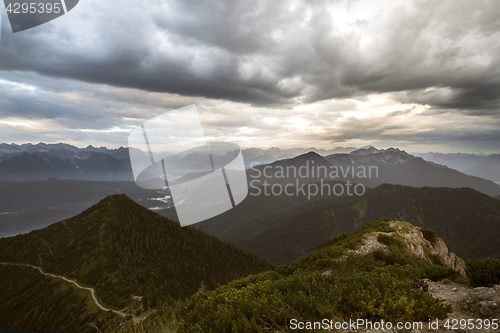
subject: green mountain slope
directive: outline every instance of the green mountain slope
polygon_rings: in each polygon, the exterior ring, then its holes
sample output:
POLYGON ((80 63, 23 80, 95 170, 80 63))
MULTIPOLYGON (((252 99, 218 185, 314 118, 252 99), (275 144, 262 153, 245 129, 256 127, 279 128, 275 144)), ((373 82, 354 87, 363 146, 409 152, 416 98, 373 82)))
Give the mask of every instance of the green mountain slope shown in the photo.
POLYGON ((280 266, 276 270, 262 273, 232 282, 215 290, 196 294, 189 298, 178 313, 183 320, 177 333, 244 332, 325 332, 335 322, 364 319, 374 322, 389 321, 394 324, 398 321, 428 321, 436 318, 443 319, 451 312, 451 306, 441 304, 439 300, 426 292, 422 278, 441 279, 464 279, 458 272, 448 267, 433 264, 423 256, 418 256, 415 246, 417 240, 424 248, 431 249, 432 244, 420 230, 404 222, 385 220, 372 222, 350 235, 335 238, 303 257, 287 265, 280 266), (366 243, 370 234, 387 249, 356 255, 366 243), (324 322, 325 318, 327 327, 323 326, 301 330, 294 329, 294 322, 324 322))
MULTIPOLYGON (((136 309, 141 306, 154 308, 161 302, 172 302, 195 293, 201 287, 211 289, 238 278, 272 268, 268 261, 197 229, 187 227, 181 228, 179 224, 150 211, 123 195, 113 195, 72 218, 26 234, 0 239, 0 262, 24 264, 39 267, 45 272, 64 277, 78 282, 81 286, 93 288, 100 304, 109 309, 120 310, 129 307, 136 309)), ((25 293, 14 300, 8 299, 20 311, 15 320, 34 306, 30 297, 37 298, 36 292, 32 295, 25 293)), ((19 327, 11 325, 0 316, 0 329, 27 329, 38 323, 36 316, 19 327)), ((56 298, 49 295, 50 304, 42 310, 57 318, 60 314, 54 303, 56 298)), ((4 276, 19 276, 19 266, 3 264, 4 276)), ((73 325, 72 318, 59 318, 64 322, 57 330, 79 330, 79 326, 73 325)), ((90 292, 79 289, 77 293, 90 299, 90 292)), ((111 313, 101 310, 99 319, 104 319, 111 313)), ((67 283, 57 277, 57 287, 67 283)), ((91 308, 81 308, 82 313, 91 313, 91 308)), ((40 290, 44 282, 40 281, 34 290, 40 290)), ((120 320, 122 316, 114 314, 114 321, 120 320)), ((35 269, 24 266, 23 270, 30 269, 39 274, 35 269)))
MULTIPOLYGON (((256 196, 250 194, 238 205, 232 209, 224 213, 196 224, 194 226, 207 232, 216 235, 220 238, 234 241, 247 237, 263 230, 271 226, 277 225, 284 220, 293 216, 307 209, 313 205, 326 201, 330 202, 338 197, 316 196, 312 196, 309 201, 305 193, 298 192, 298 195, 288 196, 284 194, 279 196, 271 195, 268 196, 264 195, 265 188, 261 185, 258 190, 263 194, 256 196)), ((249 193, 257 193, 256 189, 252 188, 249 193)), ((331 184, 338 183, 336 182, 328 182, 331 184)))
POLYGON ((0 304, 0 329, 20 329, 34 331, 49 331, 56 332, 65 328, 75 332, 82 332, 89 331, 91 323, 102 328, 108 322, 116 321, 117 315, 100 310, 91 299, 88 292, 80 289, 69 283, 43 275, 35 269, 21 265, 9 266, 0 264, 0 293, 2 297, 0 304))
POLYGON ((464 259, 494 257, 500 257, 500 201, 471 189, 427 188, 414 188, 405 186, 384 184, 374 189, 369 189, 364 196, 338 199, 319 203, 302 212, 260 232, 243 239, 236 240, 237 244, 265 256, 275 263, 281 264, 290 262, 306 254, 321 243, 338 234, 351 232, 370 221, 391 216, 398 219, 405 220, 418 226, 434 229, 441 235, 451 250, 464 259))

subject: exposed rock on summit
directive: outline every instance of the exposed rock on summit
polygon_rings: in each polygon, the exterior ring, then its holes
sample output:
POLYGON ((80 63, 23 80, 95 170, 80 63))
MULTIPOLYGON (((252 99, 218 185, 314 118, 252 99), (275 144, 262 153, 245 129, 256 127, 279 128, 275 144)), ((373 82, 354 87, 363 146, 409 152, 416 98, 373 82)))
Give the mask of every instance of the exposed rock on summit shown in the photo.
POLYGON ((466 265, 464 260, 449 251, 447 246, 443 240, 437 236, 431 241, 427 240, 419 227, 414 226, 408 222, 396 221, 391 221, 389 225, 397 231, 386 233, 382 232, 374 232, 366 234, 364 243, 358 249, 352 252, 364 255, 377 250, 381 250, 387 253, 389 252, 389 247, 378 240, 379 233, 394 237, 404 242, 407 249, 419 257, 432 261, 437 257, 441 259, 443 264, 458 271, 464 276, 466 276, 465 269, 466 265))

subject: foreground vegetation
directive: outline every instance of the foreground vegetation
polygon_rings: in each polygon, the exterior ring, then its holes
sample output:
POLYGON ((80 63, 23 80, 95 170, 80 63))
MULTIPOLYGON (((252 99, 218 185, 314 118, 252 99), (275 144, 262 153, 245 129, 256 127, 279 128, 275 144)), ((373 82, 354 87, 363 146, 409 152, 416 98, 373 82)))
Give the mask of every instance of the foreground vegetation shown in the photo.
POLYGON ((469 261, 467 265, 468 269, 467 273, 470 283, 471 287, 492 287, 495 285, 500 284, 500 259, 496 259, 486 258, 488 259, 482 260, 469 261))

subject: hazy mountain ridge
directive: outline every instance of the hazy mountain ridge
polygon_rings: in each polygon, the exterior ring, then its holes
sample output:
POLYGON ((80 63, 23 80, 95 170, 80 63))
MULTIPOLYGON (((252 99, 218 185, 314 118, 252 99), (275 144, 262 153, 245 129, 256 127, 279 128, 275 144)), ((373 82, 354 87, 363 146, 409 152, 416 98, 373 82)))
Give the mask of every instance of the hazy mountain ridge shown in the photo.
POLYGON ((332 154, 341 153, 349 153, 359 148, 351 147, 339 147, 331 149, 318 149, 314 147, 308 148, 298 148, 282 149, 275 147, 267 149, 253 148, 242 149, 242 151, 246 166, 249 167, 253 164, 266 164, 274 162, 278 160, 292 158, 313 151, 320 155, 324 156, 332 154))
MULTIPOLYGON (((359 178, 352 175, 351 168, 359 166, 348 165, 342 166, 344 169, 338 169, 339 165, 332 164, 324 157, 313 151, 310 151, 306 153, 292 158, 283 159, 264 165, 259 165, 249 169, 247 174, 250 185, 254 180, 256 185, 263 185, 265 180, 270 184, 279 184, 283 185, 290 184, 294 185, 308 183, 324 181, 340 181, 344 182, 349 181, 355 183, 362 183, 372 188, 377 184, 369 178, 359 178)), ((333 155, 336 156, 344 156, 342 155, 333 155)))
POLYGON ((428 161, 430 161, 450 167, 466 174, 488 179, 495 182, 500 183, 500 154, 483 155, 456 153, 452 153, 446 154, 429 152, 431 153, 415 153, 414 155, 419 156, 428 161))
POLYGON ((59 150, 67 150, 75 153, 77 152, 90 151, 102 153, 110 155, 118 159, 123 158, 123 152, 128 150, 127 148, 121 147, 117 149, 109 149, 105 147, 96 148, 90 145, 85 148, 79 148, 75 146, 68 144, 63 143, 51 144, 41 143, 35 144, 28 143, 19 145, 14 143, 10 144, 2 143, 0 145, 0 154, 20 154, 24 152, 29 153, 41 152, 45 152, 59 150))
MULTIPOLYGON (((281 149, 276 147, 267 149, 249 148, 242 150, 245 164, 248 168, 254 164, 285 163, 291 159, 305 155, 310 152, 314 152, 334 165, 346 167, 351 163, 370 165, 385 167, 377 179, 357 179, 371 187, 384 183, 390 183, 414 186, 425 186, 470 187, 490 195, 500 195, 500 186, 456 172, 439 164, 442 160, 436 159, 436 163, 429 161, 425 162, 421 157, 414 156, 396 148, 378 149, 371 146, 365 148, 357 149, 353 147, 339 147, 331 149, 301 148, 281 149), (418 170, 419 174, 411 174, 418 170)), ((97 148, 92 146, 81 148, 62 143, 56 144, 0 144, 0 181, 13 181, 42 180, 52 178, 92 180, 133 180, 128 148, 109 149, 104 147, 97 148)), ((500 181, 500 155, 478 156, 470 156, 466 154, 457 155, 475 159, 475 165, 471 164, 463 173, 494 180, 497 173, 500 181)), ((193 153, 172 158, 170 167, 190 172, 195 172, 211 170, 207 153, 193 153)), ((212 154, 215 163, 222 166, 230 162, 237 152, 224 154, 220 157, 215 150, 212 154)), ((147 154, 137 149, 133 149, 134 157, 147 154)))
MULTIPOLYGON (((115 195, 106 198, 77 216, 26 234, 0 239, 0 262, 39 266, 46 272, 64 276, 94 288, 99 302, 113 309, 122 309, 129 306, 135 310, 139 309, 138 301, 145 307, 156 307, 159 303, 170 302, 187 297, 197 291, 201 287, 211 289, 239 277, 269 269, 273 267, 268 261, 208 234, 190 227, 181 228, 179 224, 162 217, 135 203, 124 195, 115 195), (139 296, 139 301, 131 296, 139 296)), ((30 329, 44 327, 54 331, 79 331, 83 321, 68 317, 58 326, 37 322, 37 315, 22 323, 19 319, 32 307, 42 306, 39 312, 50 313, 50 307, 43 308, 43 304, 31 304, 28 294, 20 293, 17 298, 4 301, 17 310, 8 318, 0 319, 0 329, 30 329), (14 322, 18 326, 8 326, 14 322)), ((5 276, 19 276, 19 266, 3 265, 2 270, 5 276)), ((79 317, 96 309, 86 307, 82 309, 72 307, 73 316, 79 317)), ((37 283, 46 283, 44 278, 26 282, 36 291, 40 291, 37 283)), ((109 317, 109 313, 103 311, 95 313, 96 321, 109 317)), ((53 293, 51 301, 61 301, 61 295, 53 293)), ((63 298, 63 302, 69 307, 72 298, 63 298)), ((111 325, 115 325, 120 316, 115 316, 111 325)), ((92 330, 89 321, 86 331, 92 330)), ((51 316, 58 316, 57 309, 51 316)), ((64 284, 57 284, 57 289, 64 284)))
POLYGON ((90 145, 85 148, 79 148, 65 143, 51 144, 40 143, 36 144, 26 144, 20 145, 2 143, 0 147, 0 181, 13 181, 44 180, 52 178, 89 180, 98 181, 109 180, 132 181, 133 177, 129 156, 130 152, 137 154, 145 154, 139 150, 121 147, 116 149, 109 149, 105 147, 96 148, 90 145))
POLYGON ((61 150, 53 150, 44 152, 22 153, 0 162, 0 169, 7 178, 2 181, 14 181, 41 180, 53 178, 68 179, 97 180, 133 180, 130 165, 125 161, 121 161, 108 154, 98 153, 90 151, 78 152, 63 149, 61 150))
POLYGON ((386 183, 419 187, 427 186, 432 187, 445 187, 456 188, 469 187, 491 196, 497 196, 500 192, 500 186, 492 181, 473 176, 467 175, 451 168, 431 162, 425 161, 423 158, 414 156, 396 148, 383 149, 379 150, 373 147, 366 149, 361 149, 348 154, 333 154, 324 158, 333 165, 346 168, 353 165, 377 166, 379 172, 377 177, 372 177, 369 180, 378 185, 386 183))
MULTIPOLYGON (((85 148, 79 148, 65 143, 51 144, 40 143, 36 144, 24 144, 20 145, 1 143, 0 148, 0 181, 11 181, 44 180, 51 178, 93 180, 133 180, 132 172, 129 158, 130 154, 129 148, 121 147, 117 149, 109 149, 105 147, 94 147, 90 145, 85 148)), ((341 152, 351 152, 357 148, 351 147, 340 147, 328 150, 318 149, 314 148, 293 148, 289 149, 271 148, 267 149, 251 148, 241 150, 248 168, 253 163, 261 164, 268 163, 281 159, 294 157, 312 150, 324 155, 341 152)), ((195 152, 186 156, 182 155, 171 161, 169 167, 195 171, 206 170, 208 166, 207 154, 195 152)), ((214 162, 224 165, 231 161, 236 155, 230 154, 220 156, 213 152, 214 162)), ((135 156, 144 155, 149 159, 146 153, 136 149, 132 149, 135 156)))

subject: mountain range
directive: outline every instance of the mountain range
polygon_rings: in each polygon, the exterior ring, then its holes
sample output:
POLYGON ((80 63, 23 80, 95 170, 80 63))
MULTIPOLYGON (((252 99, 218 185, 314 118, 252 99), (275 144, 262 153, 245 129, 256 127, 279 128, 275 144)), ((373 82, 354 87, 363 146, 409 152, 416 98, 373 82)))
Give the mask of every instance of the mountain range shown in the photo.
POLYGON ((356 150, 348 154, 333 154, 322 157, 314 151, 288 159, 284 159, 265 165, 261 165, 251 168, 248 173, 249 181, 256 180, 255 184, 263 184, 264 180, 271 184, 278 183, 282 184, 293 183, 297 184, 334 180, 349 181, 353 183, 361 183, 371 188, 384 183, 404 185, 419 187, 425 186, 434 187, 449 187, 454 188, 469 187, 491 196, 500 195, 500 185, 488 180, 468 175, 442 165, 426 161, 420 157, 416 157, 398 149, 392 148, 379 150, 373 147, 356 150), (279 170, 284 170, 284 175, 279 174, 279 170), (304 172, 298 173, 302 167, 304 172), (267 173, 263 172, 267 169, 267 173))
POLYGON ((44 180, 52 178, 90 180, 133 180, 129 157, 129 150, 122 147, 118 149, 112 150, 90 146, 81 149, 67 144, 48 144, 40 143, 36 145, 29 144, 19 145, 0 144, 0 181, 11 181, 44 180))
MULTIPOLYGON (((7 145, 2 146, 2 152, 16 155, 0 163, 0 172, 7 172, 23 182, 0 182, 0 237, 39 228, 69 217, 89 207, 94 202, 108 195, 116 193, 125 193, 139 203, 167 217, 177 220, 168 188, 159 191, 142 189, 130 181, 110 181, 123 175, 127 175, 128 149, 124 148, 113 150, 91 147, 80 149, 66 144, 46 145, 7 145), (26 179, 55 176, 72 178, 71 174, 108 181, 85 183, 89 180, 59 180, 55 179, 26 181, 26 179)), ((262 198, 256 199, 255 193, 264 189, 264 181, 282 186, 292 185, 296 187, 307 183, 330 182, 330 187, 346 187, 347 182, 360 184, 369 189, 385 183, 399 185, 457 188, 468 187, 491 196, 500 195, 500 186, 491 181, 467 175, 450 168, 416 157, 398 149, 379 150, 373 147, 353 151, 348 154, 339 153, 322 156, 313 151, 291 158, 283 158, 267 164, 254 166, 246 170, 250 187, 247 199, 230 211, 201 223, 200 227, 212 233, 234 240, 246 235, 255 233, 275 224, 290 216, 289 212, 297 212, 306 208, 309 203, 323 200, 322 196, 304 197, 300 192, 292 197, 281 195, 281 199, 269 198, 262 192, 262 198), (290 174, 281 176, 275 172, 281 170, 290 170, 290 174), (359 168, 372 171, 359 177, 359 168), (307 177, 301 177, 296 173, 307 169, 307 177), (281 203, 275 207, 274 201, 281 203), (329 172, 316 172, 321 169, 329 172)), ((195 169, 199 160, 207 160, 201 153, 193 153, 172 162, 195 169)), ((215 156, 213 161, 223 164, 231 159, 227 156, 215 156)), ((179 180, 185 180, 198 175, 192 172, 179 180)), ((281 151, 269 149, 276 156, 281 151)), ((337 196, 330 196, 330 200, 337 200, 337 196)))
MULTIPOLYGON (((215 327, 241 327, 231 331, 258 331, 257 325, 268 323, 260 313, 266 303, 280 310, 273 317, 281 323, 286 311, 298 307, 316 312, 318 303, 332 316, 348 318, 348 311, 359 311, 348 302, 339 302, 311 294, 322 295, 325 285, 355 298, 356 292, 367 286, 367 281, 376 281, 382 293, 389 278, 392 286, 401 284, 406 291, 388 303, 398 302, 399 296, 419 301, 402 305, 420 304, 417 317, 407 319, 426 320, 446 310, 426 296, 411 291, 420 276, 456 277, 456 273, 442 268, 440 260, 429 254, 426 263, 397 248, 402 244, 389 220, 371 222, 389 217, 407 221, 418 227, 434 229, 453 252, 465 259, 500 257, 500 200, 493 195, 500 195, 499 186, 491 181, 471 176, 396 149, 379 150, 370 147, 346 153, 322 155, 311 152, 249 168, 247 172, 249 182, 256 181, 245 201, 225 213, 190 227, 181 228, 176 221, 175 207, 170 204, 168 188, 161 191, 139 189, 134 182, 116 181, 61 180, 57 179, 0 183, 0 226, 23 210, 30 211, 23 218, 32 223, 40 216, 65 207, 65 213, 79 209, 79 205, 113 193, 128 193, 109 196, 75 216, 66 216, 50 226, 13 237, 0 238, 0 293, 5 301, 0 304, 0 329, 63 331, 120 331, 131 325, 130 333, 138 330, 132 323, 144 322, 145 331, 176 316, 181 316, 178 333, 215 327), (336 260, 356 247, 366 232, 387 233, 379 239, 397 253, 378 253, 350 261, 336 260), (296 191, 296 186, 320 186, 346 186, 348 182, 363 184, 364 194, 310 195, 296 191), (291 194, 266 195, 263 181, 289 187, 291 194), (408 266, 400 273, 394 263, 413 265, 417 272, 408 280, 408 266), (278 174, 279 170, 300 170, 307 173, 307 177, 278 174), (327 178, 313 174, 314 167, 329 170, 327 178), (373 173, 360 178, 359 169, 374 167, 373 173), (341 280, 329 280, 329 274, 341 280), (259 188, 260 195, 252 195, 259 188)), ((118 159, 104 152, 70 150, 65 148, 40 152, 22 152, 0 163, 25 155, 99 154, 118 159)), ((198 155, 193 154, 174 161, 196 166, 198 155)), ((363 302, 373 302, 379 299, 370 287, 363 302)))
MULTIPOLYGON (((20 145, 1 143, 0 148, 0 181, 13 181, 44 180, 52 178, 90 180, 102 181, 107 180, 131 181, 133 178, 129 155, 129 148, 110 149, 103 147, 97 148, 90 145, 85 148, 79 148, 65 143, 51 144, 40 143, 35 145, 29 143, 20 145)), ((328 150, 312 148, 304 148, 282 149, 278 148, 262 149, 254 148, 244 149, 243 153, 247 167, 254 163, 268 163, 279 159, 292 157, 312 150, 317 151, 321 154, 330 154, 340 152, 349 152, 357 149, 353 147, 344 148, 340 147, 328 150)), ((195 152, 187 156, 177 159, 172 167, 196 171, 206 164, 207 157, 195 152)), ((134 148, 133 154, 143 155, 148 159, 146 153, 134 148)), ((221 162, 230 161, 230 157, 218 156, 221 162)))
MULTIPOLYGON (((429 162, 396 149, 378 150, 373 147, 348 154, 336 154, 323 157, 313 151, 290 159, 284 159, 265 165, 256 166, 247 170, 247 176, 249 183, 249 194, 243 202, 227 212, 199 223, 195 226, 221 237, 238 243, 241 239, 267 232, 267 228, 271 227, 309 208, 326 202, 332 204, 344 198, 348 199, 349 195, 346 191, 340 195, 328 195, 327 191, 322 195, 310 195, 297 190, 305 184, 310 184, 322 188, 321 181, 330 189, 336 186, 346 188, 347 182, 364 184, 365 189, 374 188, 381 184, 401 184, 416 187, 442 187, 443 195, 447 193, 444 188, 470 188, 488 195, 494 195, 500 193, 500 186, 490 181, 463 174, 455 170, 429 162), (350 168, 370 168, 371 165, 376 167, 372 175, 367 172, 367 178, 360 178, 350 172, 343 173, 350 168), (274 185, 278 185, 277 189, 288 186, 289 193, 270 193, 274 185), (325 179, 323 171, 318 178, 318 167, 329 171, 325 179), (334 170, 339 169, 338 177, 330 177, 330 170, 334 170), (309 177, 299 177, 299 169, 303 175, 309 177), (286 170, 290 171, 288 176, 286 170)), ((157 211, 163 215, 177 220, 175 207, 157 211)), ((329 237, 333 235, 330 231, 324 237, 329 237)), ((372 216, 373 220, 382 217, 372 216)), ((253 250, 258 249, 251 246, 247 246, 253 250)))
MULTIPOLYGON (((344 168, 365 165, 375 166, 380 170, 376 177, 356 179, 370 187, 385 183, 419 186, 470 187, 487 194, 495 196, 500 194, 500 187, 494 185, 490 182, 500 181, 500 160, 499 155, 482 156, 467 154, 436 154, 432 153, 415 156, 395 148, 379 149, 370 146, 358 149, 352 147, 331 149, 301 148, 286 149, 272 148, 268 149, 248 148, 242 150, 247 168, 257 165, 266 165, 270 163, 282 163, 286 165, 300 155, 304 159, 318 158, 304 155, 313 152, 325 158, 326 164, 344 168), (480 177, 490 181, 479 179, 480 177)), ((134 148, 133 152, 127 148, 109 149, 104 147, 96 148, 92 146, 80 148, 67 144, 4 144, 0 145, 0 181, 46 180, 52 178, 103 181, 103 180, 134 181, 129 157, 130 153, 147 157, 146 153, 134 148)), ((170 161, 172 169, 181 169, 196 173, 207 169, 208 153, 193 152, 185 156, 180 155, 170 161)), ((223 166, 234 158, 233 151, 220 156, 213 152, 213 161, 223 166)), ((187 174, 184 178, 189 179, 193 175, 187 174)), ((344 180, 353 179, 347 175, 344 180)), ((322 159, 318 165, 325 163, 322 159)))

